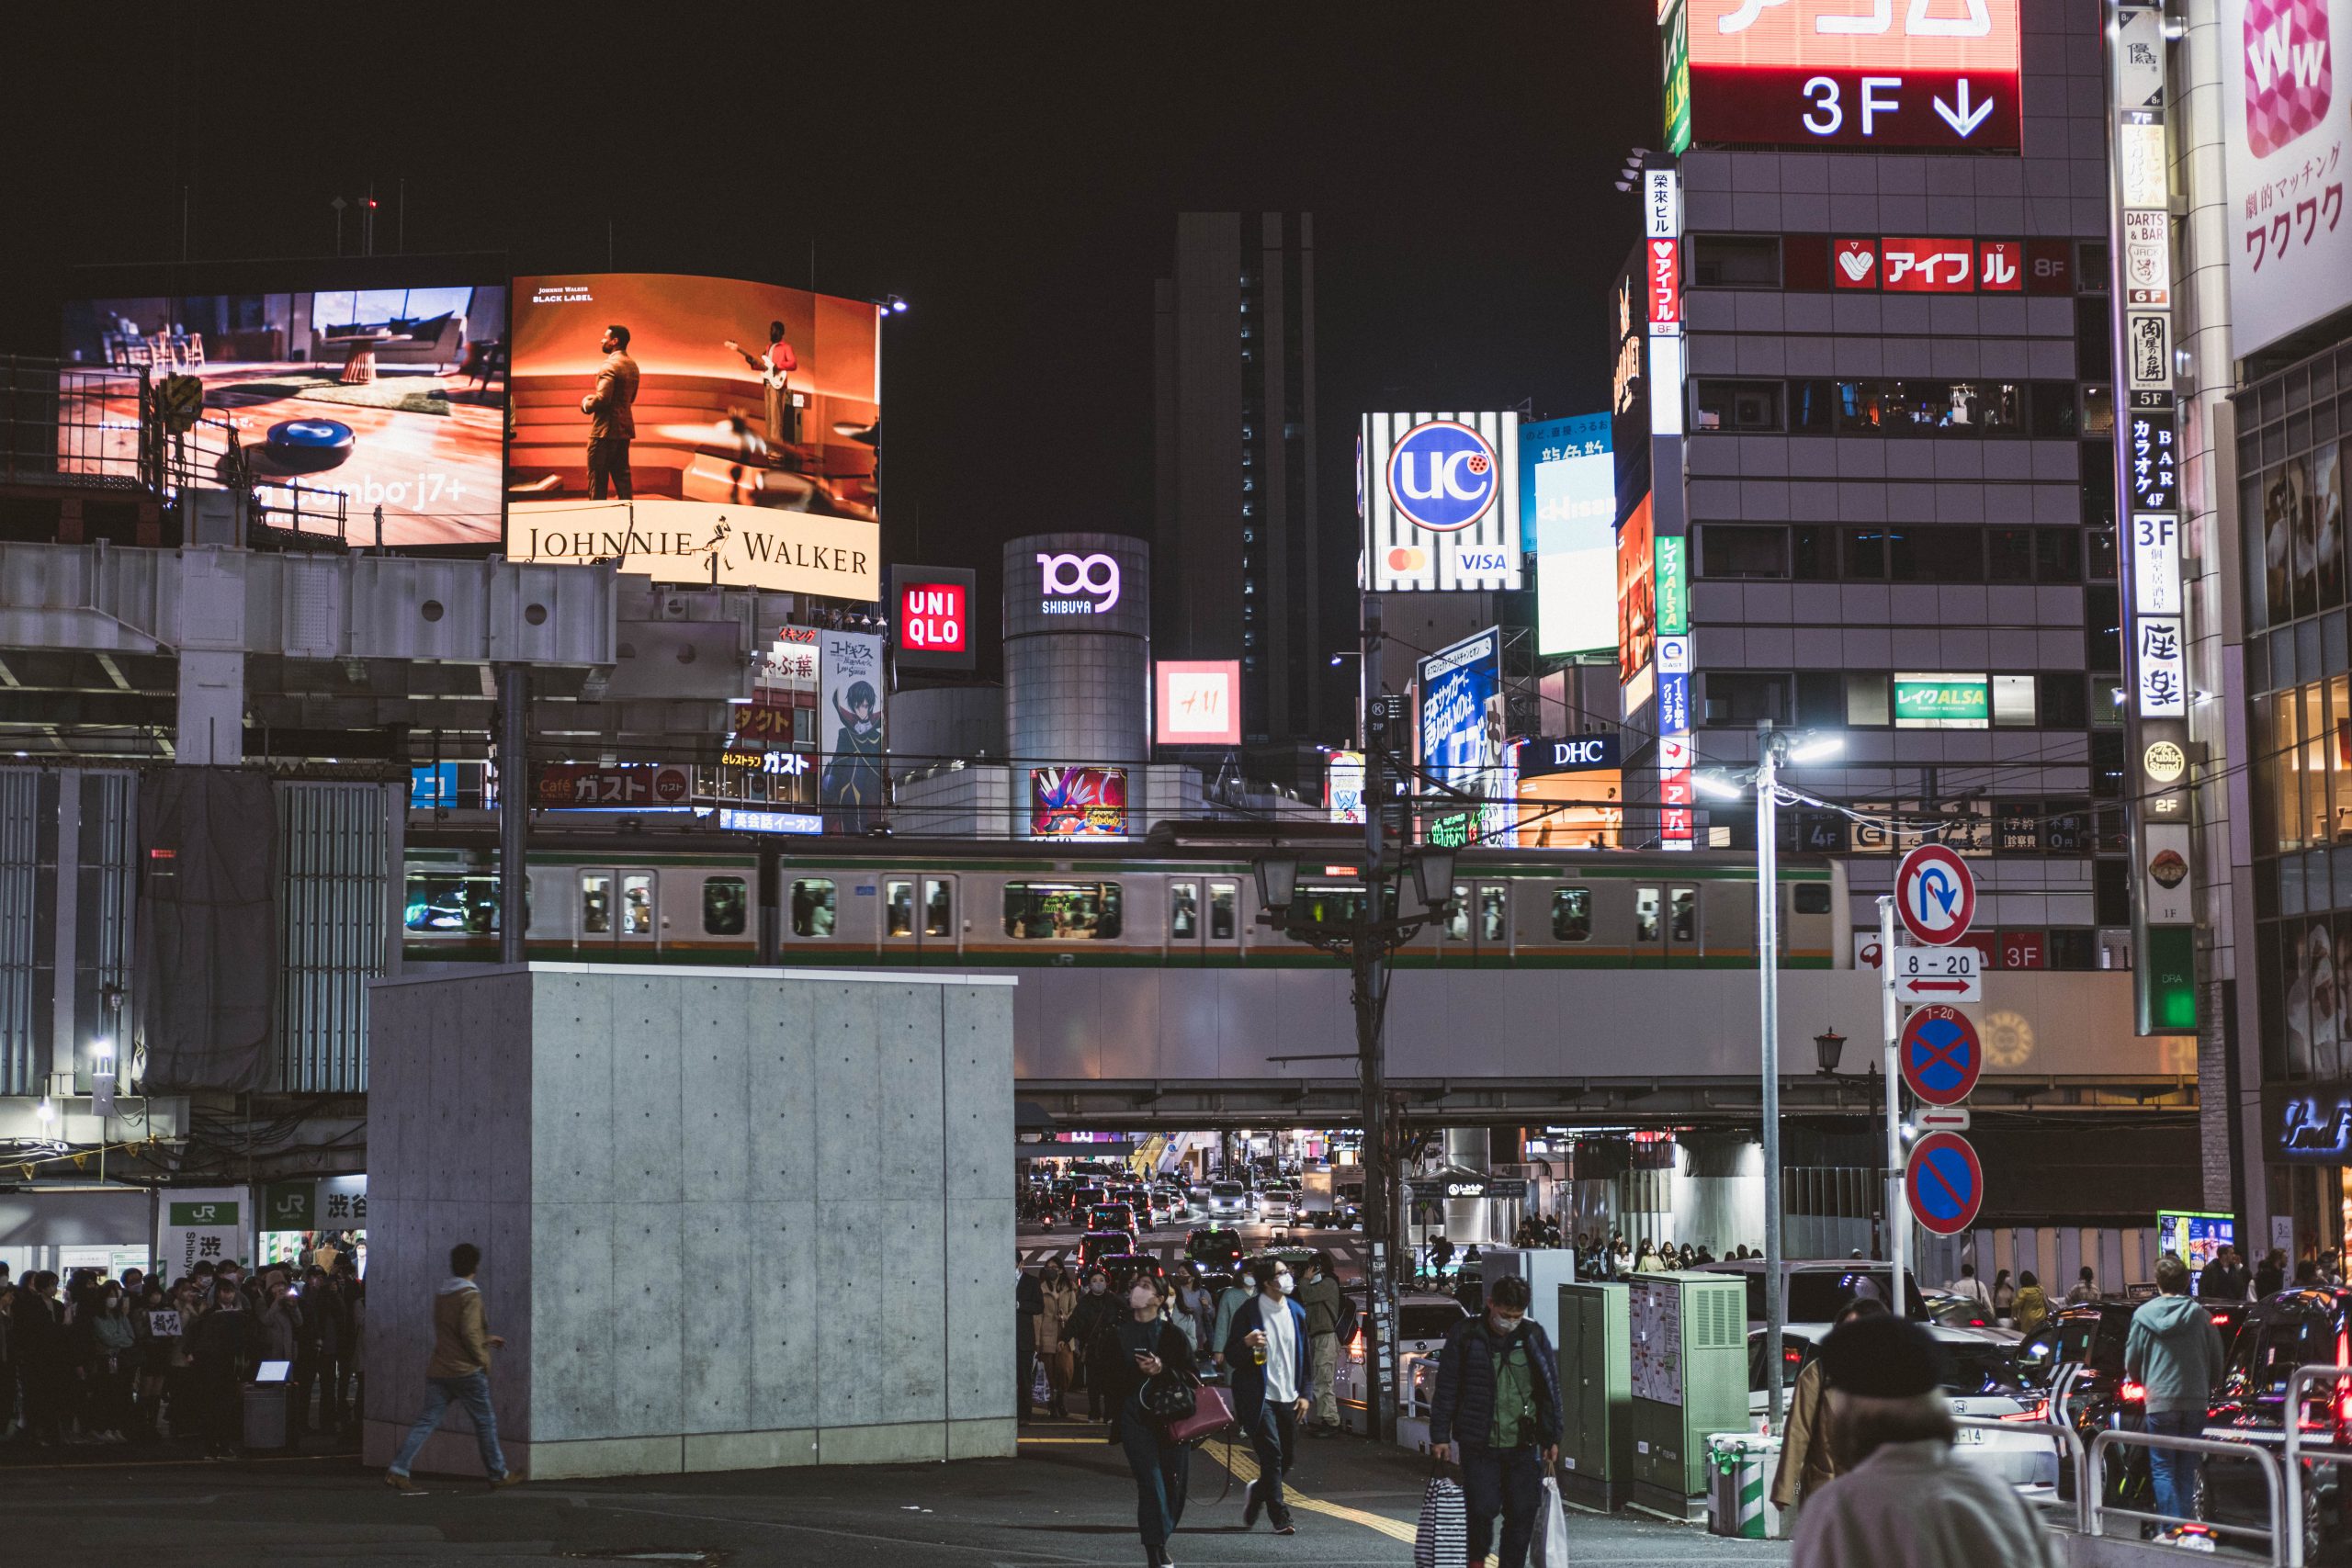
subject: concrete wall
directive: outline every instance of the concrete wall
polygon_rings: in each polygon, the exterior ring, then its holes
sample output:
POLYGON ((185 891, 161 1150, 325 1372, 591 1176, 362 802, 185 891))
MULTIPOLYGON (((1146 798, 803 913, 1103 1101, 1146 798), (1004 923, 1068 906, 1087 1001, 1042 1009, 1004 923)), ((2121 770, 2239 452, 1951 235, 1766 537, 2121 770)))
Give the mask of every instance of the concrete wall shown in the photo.
MULTIPOLYGON (((508 1463, 538 1478, 1010 1455, 1013 1451, 1012 984, 1003 979, 540 964, 379 983, 372 991, 368 1463, 386 1463, 414 1411, 431 1344, 431 1299, 452 1243, 478 1241, 492 1331, 508 1338, 492 1379, 508 1463)), ((424 1470, 479 1473, 471 1434, 455 1414, 418 1462, 424 1470)))

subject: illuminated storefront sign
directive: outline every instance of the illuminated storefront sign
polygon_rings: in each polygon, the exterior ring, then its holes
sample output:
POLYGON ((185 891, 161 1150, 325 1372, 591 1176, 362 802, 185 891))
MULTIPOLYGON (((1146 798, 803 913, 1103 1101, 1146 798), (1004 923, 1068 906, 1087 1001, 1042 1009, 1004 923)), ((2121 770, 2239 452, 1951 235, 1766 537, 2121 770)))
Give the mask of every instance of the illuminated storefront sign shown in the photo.
POLYGON ((1444 649, 1417 664, 1419 755, 1438 796, 1461 801, 1460 809, 1443 810, 1430 818, 1431 842, 1447 843, 1453 831, 1447 819, 1460 818, 1461 841, 1484 840, 1505 825, 1502 809, 1481 803, 1506 799, 1505 708, 1499 630, 1488 630, 1444 649))
POLYGON ((1988 680, 1983 675, 1953 676, 1918 676, 1896 675, 1892 682, 1894 716, 1898 728, 1909 721, 1931 721, 1942 727, 1988 728, 1991 715, 1988 680))
POLYGON ((1503 591, 1522 587, 1518 416, 1514 410, 1497 412, 1366 414, 1360 431, 1358 484, 1363 502, 1363 559, 1370 591, 1503 591))
POLYGON ((1109 554, 1039 553, 1035 557, 1040 570, 1044 595, 1039 607, 1045 614, 1107 614, 1117 606, 1122 590, 1119 563, 1109 554))
POLYGON ((1118 767, 1072 766, 1030 770, 1032 837, 1053 839, 1122 837, 1127 832, 1127 771, 1118 767))
POLYGON ((1329 818, 1334 822, 1362 825, 1365 819, 1363 792, 1365 778, 1363 753, 1349 750, 1329 752, 1326 773, 1325 803, 1329 818))
POLYGON ((1533 520, 1539 651, 1547 655, 1582 652, 1609 648, 1613 641, 1612 564, 1616 493, 1611 417, 1600 414, 1521 425, 1521 465, 1523 518, 1533 520))
POLYGON ((718 814, 720 828, 725 830, 766 834, 816 835, 824 831, 821 818, 816 814, 757 808, 724 807, 718 814))
POLYGON ((1238 697, 1241 665, 1237 661, 1162 661, 1156 665, 1156 742, 1162 745, 1239 744, 1241 739, 1238 697))
POLYGON ((2352 304, 2352 224, 2346 218, 2347 130, 2345 94, 2352 85, 2337 80, 2335 39, 2352 45, 2352 0, 2219 0, 2216 47, 2221 54, 2219 129, 2223 144, 2229 200, 2222 211, 2229 261, 2231 340, 2235 355, 2247 355, 2352 304))
POLYGON ((893 656, 900 669, 973 669, 976 641, 972 621, 977 577, 970 570, 893 566, 890 570, 893 656))

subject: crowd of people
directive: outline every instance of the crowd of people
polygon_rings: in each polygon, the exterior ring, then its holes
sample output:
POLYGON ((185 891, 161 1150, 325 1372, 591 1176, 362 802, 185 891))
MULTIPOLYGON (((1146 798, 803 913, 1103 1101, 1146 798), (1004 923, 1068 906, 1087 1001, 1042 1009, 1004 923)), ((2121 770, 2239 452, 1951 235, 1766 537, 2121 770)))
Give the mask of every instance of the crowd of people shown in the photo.
POLYGON ((85 1268, 62 1282, 55 1271, 39 1270, 16 1279, 0 1264, 0 1436, 35 1446, 197 1440, 209 1458, 231 1455, 243 1442, 243 1387, 265 1361, 287 1362, 288 1438, 291 1444, 312 1431, 337 1435, 356 1427, 363 1389, 359 1353, 365 1322, 365 1291, 350 1253, 326 1246, 305 1262, 249 1270, 237 1262, 198 1261, 176 1281, 129 1268, 119 1280, 85 1268))

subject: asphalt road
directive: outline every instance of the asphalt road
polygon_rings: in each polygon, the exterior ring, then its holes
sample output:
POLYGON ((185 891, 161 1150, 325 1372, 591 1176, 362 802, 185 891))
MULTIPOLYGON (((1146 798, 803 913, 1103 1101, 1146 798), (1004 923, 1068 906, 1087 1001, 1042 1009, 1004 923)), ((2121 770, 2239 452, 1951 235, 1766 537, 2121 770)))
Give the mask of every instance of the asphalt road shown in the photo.
MULTIPOLYGON (((494 1495, 476 1484, 423 1477, 420 1495, 396 1495, 348 1457, 129 1465, 77 1450, 54 1464, 24 1461, 0 1471, 0 1513, 12 1543, 49 1554, 61 1548, 101 1561, 165 1560, 177 1568, 315 1568, 379 1558, 481 1568, 586 1560, 848 1568, 910 1568, 917 1563, 1024 1568, 1131 1567, 1140 1562, 1132 1487, 1120 1455, 1092 1427, 1049 1422, 1025 1429, 1018 1459, 946 1465, 756 1472, 529 1484, 494 1495)), ((1308 1444, 1294 1483, 1296 1537, 1240 1529, 1242 1492, 1253 1468, 1246 1452, 1236 1453, 1230 1494, 1217 1500, 1227 1472, 1221 1446, 1193 1457, 1193 1500, 1172 1549, 1178 1564, 1326 1568, 1407 1564, 1427 1466, 1414 1456, 1349 1438, 1308 1444)), ((1726 1540, 1634 1515, 1608 1518, 1570 1511, 1575 1562, 1598 1568, 1787 1562, 1783 1544, 1726 1540)))

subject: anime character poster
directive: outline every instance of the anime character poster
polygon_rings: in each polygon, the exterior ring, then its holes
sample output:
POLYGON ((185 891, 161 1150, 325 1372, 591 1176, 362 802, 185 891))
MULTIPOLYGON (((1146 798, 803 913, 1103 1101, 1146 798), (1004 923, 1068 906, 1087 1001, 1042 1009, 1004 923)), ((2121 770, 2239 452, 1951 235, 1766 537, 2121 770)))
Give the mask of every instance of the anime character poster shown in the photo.
POLYGON ((881 636, 828 630, 820 634, 821 659, 819 729, 823 740, 824 763, 820 782, 820 799, 827 832, 863 834, 885 821, 887 779, 886 677, 881 636))

